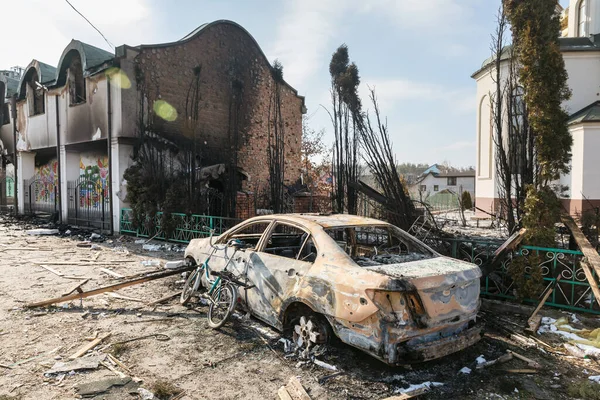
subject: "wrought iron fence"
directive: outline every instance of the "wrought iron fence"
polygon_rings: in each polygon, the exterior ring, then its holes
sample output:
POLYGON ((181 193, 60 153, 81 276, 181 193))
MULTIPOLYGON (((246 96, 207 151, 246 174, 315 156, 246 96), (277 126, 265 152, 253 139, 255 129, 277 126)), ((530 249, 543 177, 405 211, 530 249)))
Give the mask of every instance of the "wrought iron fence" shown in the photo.
POLYGON ((213 216, 177 213, 169 213, 170 223, 172 227, 170 234, 166 237, 162 227, 163 219, 163 212, 158 212, 152 219, 148 218, 142 223, 138 224, 138 228, 134 226, 133 210, 125 208, 121 209, 120 232, 134 235, 138 237, 151 238, 183 243, 187 243, 193 239, 207 237, 210 235, 209 229, 215 229, 216 234, 220 234, 241 221, 238 219, 213 216))
POLYGON ((52 181, 43 180, 33 178, 35 179, 25 180, 23 181, 24 205, 24 211, 26 214, 45 213, 52 213, 57 212, 60 203, 58 186, 52 181))
MULTIPOLYGON (((521 246, 519 249, 505 257, 499 268, 482 281, 481 294, 487 297, 513 300, 517 300, 515 284, 509 273, 509 268, 512 262, 519 257, 525 258, 525 272, 527 277, 534 265, 540 267, 543 280, 543 289, 532 298, 523 299, 525 303, 538 304, 544 292, 547 288, 554 285, 556 281, 560 277, 554 291, 545 304, 562 309, 596 314, 600 314, 600 310, 595 299, 580 263, 584 253, 565 249, 545 248, 530 246, 521 246)), ((491 260, 495 251, 502 243, 496 241, 486 241, 451 239, 438 239, 436 248, 443 254, 479 265, 491 260)))
POLYGON ((76 180, 67 182, 68 204, 68 223, 72 225, 94 227, 99 229, 105 231, 110 229, 110 199, 107 182, 99 177, 88 177, 82 176, 76 180))

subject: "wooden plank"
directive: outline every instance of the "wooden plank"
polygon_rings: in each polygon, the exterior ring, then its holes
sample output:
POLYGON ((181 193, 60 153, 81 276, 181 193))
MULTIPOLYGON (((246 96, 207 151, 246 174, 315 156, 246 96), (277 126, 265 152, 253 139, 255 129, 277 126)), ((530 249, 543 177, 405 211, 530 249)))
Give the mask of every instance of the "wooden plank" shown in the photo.
POLYGON ((414 398, 425 394, 429 392, 429 389, 426 387, 421 387, 423 388, 416 389, 410 392, 404 393, 394 396, 383 399, 384 400, 406 400, 414 398))
POLYGON ((111 333, 108 333, 88 343, 83 346, 72 355, 68 358, 72 360, 80 357, 99 344, 105 339, 109 337, 111 333))
POLYGON ((540 371, 533 369, 508 369, 504 370, 500 370, 508 373, 512 373, 529 374, 536 374, 540 371))
POLYGON ((130 280, 107 286, 98 288, 80 293, 76 293, 69 295, 28 304, 24 307, 32 308, 35 307, 39 307, 72 300, 85 298, 108 292, 115 291, 125 287, 131 286, 162 278, 179 274, 196 268, 196 266, 186 266, 179 268, 150 274, 136 279, 130 280))
POLYGON ((82 293, 83 292, 81 288, 81 287, 89 281, 89 278, 77 283, 76 285, 72 287, 67 291, 62 294, 62 296, 66 296, 76 291, 80 293, 82 293))
POLYGON ((283 386, 279 388, 278 393, 280 400, 293 400, 292 398, 284 386, 283 386))
POLYGON ((117 365, 125 371, 130 374, 131 374, 131 370, 119 360, 111 354, 108 354, 108 358, 117 365))
POLYGON ((586 259, 580 263, 596 299, 596 300, 600 306, 600 290, 592 272, 591 267, 596 272, 596 276, 600 277, 600 255, 587 239, 581 230, 570 216, 566 215, 562 215, 561 220, 571 232, 578 246, 584 255, 586 259))
POLYGON ((181 291, 178 291, 178 292, 165 296, 159 299, 152 302, 145 304, 148 306, 153 306, 161 303, 171 299, 175 297, 177 297, 181 295, 181 291))
POLYGON ((107 262, 81 261, 65 262, 64 261, 56 262, 36 261, 32 263, 39 265, 44 264, 44 265, 65 266, 88 266, 86 265, 95 266, 112 266, 116 264, 125 263, 137 262, 139 260, 113 260, 115 261, 107 262))
POLYGON ((58 276, 65 276, 62 273, 52 268, 45 265, 40 264, 39 266, 44 269, 58 276))
POLYGON ((486 363, 478 364, 475 369, 481 369, 486 368, 493 365, 507 362, 513 359, 513 354, 509 353, 507 353, 493 360, 485 362, 486 363))
POLYGON ((125 276, 115 272, 106 268, 100 268, 100 272, 101 271, 116 278, 121 279, 125 277, 125 276))
POLYGON ((589 283, 595 298, 598 304, 600 305, 600 290, 593 275, 593 273, 591 269, 589 264, 585 261, 583 259, 580 263, 581 266, 589 283))
POLYGON ((144 300, 123 295, 113 292, 108 292, 107 295, 115 298, 132 301, 139 302, 144 302, 144 300))
POLYGON ((286 387, 286 389, 292 398, 298 400, 312 400, 308 394, 305 390, 300 382, 297 377, 293 376, 290 379, 286 387))
POLYGON ((548 289, 537 306, 529 317, 527 322, 528 326, 525 330, 530 332, 535 333, 541 322, 541 318, 536 318, 537 314, 541 309, 544 305, 549 297, 553 292, 556 286, 562 277, 559 275, 556 279, 548 289))
POLYGON ((580 249, 587 259, 588 262, 596 272, 597 276, 600 276, 600 255, 587 239, 581 230, 570 216, 563 215, 561 218, 562 221, 567 227, 571 232, 580 249))
POLYGON ((537 361, 530 359, 515 352, 507 349, 507 353, 512 354, 514 357, 526 362, 532 368, 541 369, 542 367, 537 361))

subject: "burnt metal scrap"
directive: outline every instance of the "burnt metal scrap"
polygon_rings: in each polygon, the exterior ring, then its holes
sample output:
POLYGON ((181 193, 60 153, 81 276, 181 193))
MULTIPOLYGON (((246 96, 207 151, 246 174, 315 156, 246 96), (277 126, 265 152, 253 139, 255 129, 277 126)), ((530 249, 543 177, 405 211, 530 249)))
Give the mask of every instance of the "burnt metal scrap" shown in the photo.
POLYGON ((312 215, 271 215, 249 219, 220 236, 216 243, 216 251, 207 238, 193 240, 186 250, 185 257, 201 264, 210 256, 210 269, 223 269, 233 250, 226 245, 230 239, 241 239, 253 247, 237 255, 232 267, 250 281, 254 288, 248 290, 240 289, 240 303, 254 316, 281 331, 293 331, 296 346, 308 348, 325 343, 334 335, 342 341, 392 365, 435 359, 466 348, 479 340, 481 332, 476 320, 478 310, 481 272, 476 265, 444 257, 398 228, 379 220, 347 215, 322 216, 312 215))

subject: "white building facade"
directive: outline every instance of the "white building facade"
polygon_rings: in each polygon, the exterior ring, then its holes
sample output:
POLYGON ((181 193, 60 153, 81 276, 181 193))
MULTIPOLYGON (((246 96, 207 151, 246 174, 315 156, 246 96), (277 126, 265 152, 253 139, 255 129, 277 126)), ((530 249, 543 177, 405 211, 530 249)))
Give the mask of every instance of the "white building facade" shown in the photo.
MULTIPOLYGON (((573 137, 571 169, 569 174, 561 176, 560 183, 568 188, 562 201, 565 209, 575 216, 586 210, 600 206, 600 125, 600 0, 571 0, 569 8, 563 14, 568 21, 566 36, 559 39, 568 77, 568 84, 572 92, 572 97, 562 105, 570 115, 569 130, 573 137)), ((490 99, 496 89, 492 74, 495 64, 488 58, 477 72, 472 75, 477 85, 476 150, 476 204, 479 209, 492 213, 497 212, 499 207, 499 183, 496 175, 495 156, 490 99)), ((509 60, 502 60, 501 75, 505 78, 508 74, 509 60)))

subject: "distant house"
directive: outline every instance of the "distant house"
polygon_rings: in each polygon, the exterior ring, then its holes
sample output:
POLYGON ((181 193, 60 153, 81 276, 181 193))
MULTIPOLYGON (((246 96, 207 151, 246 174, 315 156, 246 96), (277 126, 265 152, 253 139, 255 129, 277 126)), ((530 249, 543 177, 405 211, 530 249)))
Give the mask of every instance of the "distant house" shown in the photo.
POLYGON ((413 198, 422 199, 429 197, 442 192, 448 193, 449 192, 459 194, 465 191, 470 193, 473 198, 475 191, 475 169, 461 170, 441 166, 434 164, 425 171, 416 181, 413 185, 409 186, 409 190, 413 198))

